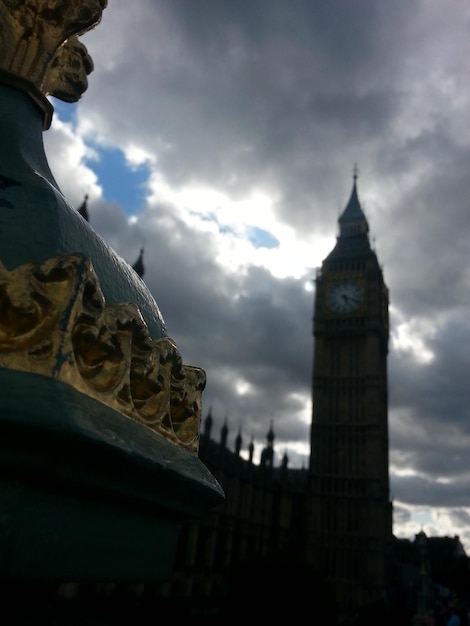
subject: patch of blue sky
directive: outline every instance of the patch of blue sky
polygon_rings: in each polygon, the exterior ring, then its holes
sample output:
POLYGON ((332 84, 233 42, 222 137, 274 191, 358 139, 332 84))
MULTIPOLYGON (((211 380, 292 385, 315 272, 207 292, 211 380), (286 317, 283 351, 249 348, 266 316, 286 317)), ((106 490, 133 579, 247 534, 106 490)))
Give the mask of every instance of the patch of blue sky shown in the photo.
POLYGON ((430 510, 419 510, 421 511, 412 512, 412 521, 413 521, 421 525, 421 527, 425 524, 429 524, 433 522, 433 518, 430 510))
MULTIPOLYGON (((85 160, 87 166, 93 170, 103 191, 104 200, 117 203, 123 208, 127 215, 132 216, 138 214, 144 205, 147 193, 147 185, 150 175, 150 169, 144 164, 136 166, 127 162, 124 153, 119 149, 105 147, 94 143, 90 146, 98 157, 85 160)), ((62 122, 70 124, 75 127, 77 122, 77 110, 79 103, 67 103, 52 97, 51 102, 54 108, 54 112, 62 122)))
POLYGON ((216 219, 213 220, 217 222, 219 230, 220 233, 225 234, 233 235, 236 234, 236 230, 228 225, 222 224, 216 219))
POLYGON ((248 230, 248 238, 255 248, 263 248, 272 249, 278 247, 280 243, 278 239, 269 232, 265 230, 258 227, 250 227, 248 230))
POLYGON ((51 98, 51 103, 54 108, 54 113, 62 122, 72 124, 72 126, 76 126, 78 102, 72 103, 67 103, 62 101, 55 98, 51 98))
POLYGON ((200 214, 200 219, 205 222, 211 222, 215 223, 219 226, 220 226, 219 221, 215 212, 206 212, 208 213, 200 214))
POLYGON ((128 163, 123 152, 116 148, 104 147, 94 143, 91 147, 98 157, 86 161, 87 166, 94 171, 102 188, 104 201, 115 202, 121 206, 127 215, 133 216, 139 213, 143 208, 148 191, 147 185, 150 175, 150 168, 145 164, 136 166, 128 163))

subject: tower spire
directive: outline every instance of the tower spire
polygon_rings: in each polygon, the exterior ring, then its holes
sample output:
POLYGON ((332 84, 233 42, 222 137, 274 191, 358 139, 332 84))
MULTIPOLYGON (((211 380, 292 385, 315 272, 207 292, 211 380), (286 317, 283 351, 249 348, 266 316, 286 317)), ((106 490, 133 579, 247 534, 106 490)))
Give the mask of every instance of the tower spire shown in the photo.
POLYGON ((80 215, 88 222, 89 222, 89 218, 88 205, 87 206, 88 200, 88 194, 85 194, 83 201, 79 208, 77 210, 80 215))
POLYGON ((355 163, 353 170, 353 184, 349 200, 345 208, 338 219, 339 229, 339 234, 337 247, 333 250, 332 254, 337 254, 340 250, 344 252, 346 246, 348 254, 352 251, 350 247, 353 247, 357 253, 367 253, 371 247, 368 238, 369 227, 367 219, 362 209, 357 190, 358 167, 355 163))
POLYGON ((312 388, 312 420, 310 434, 310 472, 312 483, 312 513, 310 538, 313 553, 318 555, 318 567, 327 573, 325 577, 339 616, 349 614, 353 606, 373 605, 389 586, 389 559, 392 536, 392 510, 389 498, 387 389, 388 309, 388 291, 375 253, 369 245, 367 222, 359 201, 356 186, 358 170, 354 165, 352 191, 347 205, 339 220, 340 232, 334 248, 322 263, 316 282, 313 331, 314 341, 312 388), (360 563, 361 545, 369 546, 373 537, 374 545, 370 563, 360 563), (329 515, 329 511, 337 511, 337 520, 329 515), (350 524, 340 524, 343 519, 350 519, 350 524))
POLYGON ((141 278, 143 278, 145 270, 145 267, 143 262, 144 248, 144 243, 140 249, 140 253, 138 258, 135 262, 132 267, 140 277, 141 278))

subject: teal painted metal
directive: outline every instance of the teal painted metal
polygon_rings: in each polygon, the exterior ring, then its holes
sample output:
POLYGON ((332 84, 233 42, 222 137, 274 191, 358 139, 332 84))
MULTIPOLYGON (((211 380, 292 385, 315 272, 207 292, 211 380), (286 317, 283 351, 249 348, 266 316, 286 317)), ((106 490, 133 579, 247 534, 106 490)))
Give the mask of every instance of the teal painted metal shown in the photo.
POLYGON ((41 262, 57 254, 80 252, 91 260, 107 304, 131 302, 138 307, 148 327, 151 338, 156 339, 168 336, 166 327, 158 306, 145 284, 125 261, 115 253, 112 249, 68 203, 61 192, 50 169, 43 146, 42 113, 35 103, 25 93, 5 85, 0 85, 0 258, 5 267, 10 270, 24 263, 41 262))
MULTIPOLYGON (((195 454, 168 441, 145 426, 82 394, 68 385, 47 377, 2 368, 0 374, 0 578, 26 580, 162 581, 170 575, 181 525, 186 519, 200 516, 225 499, 221 487, 195 454)), ((81 253, 91 260, 107 304, 131 302, 138 307, 148 327, 150 338, 157 339, 167 336, 164 322, 157 305, 144 283, 137 275, 66 201, 52 175, 44 151, 42 137, 42 113, 26 94, 4 85, 0 86, 0 259, 9 271, 24 263, 41 262, 57 254, 81 253)))
POLYGON ((0 554, 0 578, 15 580, 150 582, 167 580, 171 574, 181 525, 188 518, 198 518, 223 501, 223 490, 197 456, 167 441, 144 426, 134 422, 64 384, 42 376, 0 369, 0 554))

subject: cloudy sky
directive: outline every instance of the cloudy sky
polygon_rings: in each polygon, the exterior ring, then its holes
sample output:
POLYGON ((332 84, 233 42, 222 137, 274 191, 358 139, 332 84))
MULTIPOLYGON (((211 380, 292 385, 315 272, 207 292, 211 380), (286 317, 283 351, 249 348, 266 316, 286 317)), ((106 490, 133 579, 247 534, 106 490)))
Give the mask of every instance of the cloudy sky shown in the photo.
POLYGON ((429 535, 459 535, 470 556, 470 288, 469 246, 470 150, 470 5, 460 0, 336 0, 138 0, 110 0, 99 27, 81 37, 96 65, 86 93, 75 106, 52 99, 55 109, 52 127, 44 135, 50 166, 66 198, 77 208, 87 193, 91 225, 132 265, 144 245, 145 279, 186 364, 204 367, 208 377, 203 397, 204 415, 212 408, 215 439, 227 419, 231 448, 240 429, 245 450, 253 437, 257 462, 272 419, 278 463, 285 451, 291 467, 307 466, 311 399, 313 289, 315 271, 336 241, 337 219, 350 197, 354 163, 359 167, 358 192, 390 293, 389 414, 391 491, 394 503, 394 533, 409 538, 422 529, 429 535))

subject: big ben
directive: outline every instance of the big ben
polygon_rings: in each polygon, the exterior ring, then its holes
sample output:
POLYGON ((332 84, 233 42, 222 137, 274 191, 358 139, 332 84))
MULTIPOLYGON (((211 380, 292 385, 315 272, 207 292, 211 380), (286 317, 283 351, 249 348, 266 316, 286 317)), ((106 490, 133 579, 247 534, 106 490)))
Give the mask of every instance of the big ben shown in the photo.
POLYGON ((357 173, 355 169, 350 199, 338 220, 339 232, 334 248, 324 260, 316 278, 313 326, 314 343, 312 389, 313 406, 311 432, 310 472, 312 495, 312 516, 311 537, 313 553, 330 588, 338 611, 347 614, 386 601, 388 561, 392 534, 392 510, 389 491, 387 361, 389 333, 389 295, 377 257, 369 242, 369 225, 359 201, 357 189, 357 173))

